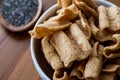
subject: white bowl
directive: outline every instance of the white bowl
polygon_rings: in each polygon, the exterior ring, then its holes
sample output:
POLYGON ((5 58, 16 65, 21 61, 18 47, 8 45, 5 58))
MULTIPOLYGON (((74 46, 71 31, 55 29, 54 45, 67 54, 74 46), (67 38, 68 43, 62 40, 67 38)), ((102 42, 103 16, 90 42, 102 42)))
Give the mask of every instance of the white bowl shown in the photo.
MULTIPOLYGON (((30 48, 31 52, 32 59, 36 69, 39 74, 43 80, 51 80, 52 79, 53 71, 53 70, 47 62, 45 58, 44 57, 43 52, 41 50, 41 42, 40 41, 42 40, 37 40, 33 38, 31 38, 30 48)), ((36 24, 36 25, 44 21, 49 18, 49 17, 54 15, 57 8, 57 4, 54 5, 47 10, 39 19, 36 24)), ((113 3, 103 0, 95 0, 95 2, 99 5, 110 6, 115 5, 113 3)))

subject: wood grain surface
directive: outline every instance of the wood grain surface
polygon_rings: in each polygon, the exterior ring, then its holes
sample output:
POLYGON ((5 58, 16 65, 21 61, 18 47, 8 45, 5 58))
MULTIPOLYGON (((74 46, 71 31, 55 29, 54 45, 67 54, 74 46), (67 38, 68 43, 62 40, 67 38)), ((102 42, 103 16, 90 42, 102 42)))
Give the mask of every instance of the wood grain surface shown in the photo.
MULTIPOLYGON (((5 29, 0 25, 0 80, 41 80, 41 79, 38 74, 35 68, 34 67, 31 57, 30 52, 30 36, 26 30, 26 32, 18 33, 14 33, 10 32, 5 29)), ((57 2, 57 0, 42 0, 43 2, 43 6, 42 13, 44 12, 51 6, 57 2)), ((108 0, 110 1, 120 6, 120 0, 108 0)))

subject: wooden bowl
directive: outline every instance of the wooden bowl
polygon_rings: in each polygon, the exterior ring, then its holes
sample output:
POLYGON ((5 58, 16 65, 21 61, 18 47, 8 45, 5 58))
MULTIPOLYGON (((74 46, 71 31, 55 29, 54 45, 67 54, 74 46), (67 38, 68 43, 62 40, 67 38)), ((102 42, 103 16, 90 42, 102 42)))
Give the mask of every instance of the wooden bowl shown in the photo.
MULTIPOLYGON (((19 32, 27 30, 34 26, 34 25, 39 17, 41 12, 42 6, 42 0, 38 0, 38 8, 37 12, 35 16, 30 22, 25 25, 19 26, 15 26, 11 24, 8 23, 3 17, 1 13, 0 14, 0 22, 3 27, 10 31, 15 32, 19 32)), ((0 6, 2 3, 2 1, 0 1, 0 6)))

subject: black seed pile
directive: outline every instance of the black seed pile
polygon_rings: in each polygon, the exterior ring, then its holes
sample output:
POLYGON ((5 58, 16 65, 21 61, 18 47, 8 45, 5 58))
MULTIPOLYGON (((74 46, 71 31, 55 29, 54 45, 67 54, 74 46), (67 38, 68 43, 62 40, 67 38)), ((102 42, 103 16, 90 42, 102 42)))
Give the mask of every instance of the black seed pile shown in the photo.
POLYGON ((2 15, 5 19, 6 21, 15 26, 20 26, 25 25, 31 21, 33 19, 37 12, 38 7, 39 3, 38 5, 38 0, 3 0, 2 5, 2 15))

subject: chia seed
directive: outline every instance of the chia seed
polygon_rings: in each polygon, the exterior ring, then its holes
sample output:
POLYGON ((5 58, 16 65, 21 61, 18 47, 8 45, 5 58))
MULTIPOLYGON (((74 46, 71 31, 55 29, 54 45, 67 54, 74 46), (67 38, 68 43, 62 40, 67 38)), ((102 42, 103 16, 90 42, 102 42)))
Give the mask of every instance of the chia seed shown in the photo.
POLYGON ((2 5, 2 15, 6 21, 15 26, 20 26, 25 25, 31 21, 33 19, 37 12, 38 6, 38 0, 3 0, 2 5))

